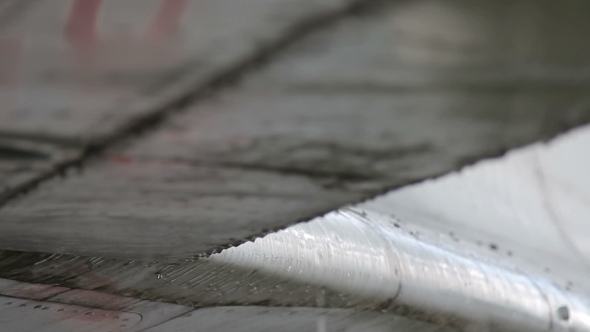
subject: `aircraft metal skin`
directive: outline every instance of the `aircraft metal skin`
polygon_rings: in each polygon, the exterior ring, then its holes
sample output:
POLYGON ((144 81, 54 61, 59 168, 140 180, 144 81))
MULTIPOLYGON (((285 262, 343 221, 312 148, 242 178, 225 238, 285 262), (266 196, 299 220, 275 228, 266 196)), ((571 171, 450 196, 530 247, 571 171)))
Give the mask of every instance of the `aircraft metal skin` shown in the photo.
POLYGON ((590 106, 589 44, 585 43, 590 5, 580 1, 404 0, 122 0, 0 0, 0 331, 276 331, 590 331, 590 252, 587 221, 590 192, 588 157, 590 106))

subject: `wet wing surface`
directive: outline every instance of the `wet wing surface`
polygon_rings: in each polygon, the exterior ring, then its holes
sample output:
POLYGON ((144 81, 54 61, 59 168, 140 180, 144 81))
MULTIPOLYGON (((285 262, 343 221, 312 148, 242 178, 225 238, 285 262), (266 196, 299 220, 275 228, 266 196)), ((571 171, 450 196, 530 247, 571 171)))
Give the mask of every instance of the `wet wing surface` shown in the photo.
MULTIPOLYGON (((109 149, 101 158, 84 166, 79 172, 64 165, 65 179, 48 180, 24 199, 10 202, 0 210, 4 230, 0 236, 3 249, 146 259, 174 258, 180 259, 209 253, 398 187, 455 170, 480 158, 500 155, 508 148, 548 138, 590 119, 586 99, 589 83, 580 68, 582 61, 549 50, 522 55, 511 40, 498 41, 495 31, 476 24, 473 30, 456 36, 459 25, 440 26, 424 23, 420 30, 412 27, 430 12, 468 25, 475 16, 491 25, 504 18, 517 31, 530 34, 520 19, 531 13, 490 3, 464 11, 459 4, 438 4, 376 3, 361 15, 351 16, 278 52, 273 61, 230 88, 194 104, 183 105, 184 112, 167 116, 158 128, 109 149), (431 34, 448 39, 447 49, 422 39, 431 34), (508 58, 494 52, 499 46, 515 55, 508 58), (489 17, 487 9, 497 11, 501 17, 489 17), (540 66, 560 71, 534 70, 540 66)), ((70 69, 59 73, 77 74, 82 87, 104 85, 117 92, 140 88, 187 64, 205 52, 217 60, 216 46, 205 47, 197 29, 205 8, 227 5, 187 2, 183 38, 169 40, 164 49, 176 54, 138 66, 154 80, 128 81, 134 68, 110 59, 123 51, 105 46, 104 52, 85 54, 91 57, 82 72, 70 69), (121 85, 99 82, 115 72, 122 78, 121 85)), ((118 128, 132 129, 126 121, 137 116, 130 103, 104 105, 84 102, 88 110, 69 107, 73 113, 61 120, 45 112, 9 122, 11 130, 26 133, 40 127, 54 135, 79 135, 87 140, 108 135, 104 148, 124 138, 118 128)), ((144 97, 129 97, 144 106, 135 110, 151 115, 162 103, 145 101, 167 95, 167 87, 185 94, 174 78, 144 97)), ((565 31, 587 20, 557 11, 551 20, 543 16, 549 5, 543 2, 538 5, 540 22, 565 31)), ((239 24, 252 24, 254 40, 269 33, 256 30, 273 6, 252 3, 239 24)), ((533 33, 526 39, 533 48, 561 42, 558 37, 547 39, 533 33)), ((327 12, 341 13, 346 4, 321 1, 315 4, 327 12)), ((249 39, 239 39, 230 24, 225 43, 248 43, 249 39)), ((112 95, 87 94, 101 103, 117 101, 112 95)), ((80 9, 85 16, 96 10, 87 5, 64 10, 64 15, 80 9)), ((249 52, 237 52, 223 64, 239 63, 249 52)), ((34 81, 41 90, 57 88, 55 83, 34 81)), ((55 80, 70 86, 76 81, 60 74, 55 80)), ((198 81, 211 76, 187 72, 185 76, 198 81)), ((292 25, 300 24, 307 14, 293 14, 292 25)), ((285 28, 277 28, 269 39, 280 37, 285 28)), ((90 50, 102 45, 90 37, 91 46, 90 50)), ((79 166, 80 154, 71 163, 79 166)), ((70 18, 69 24, 79 24, 78 20, 70 18)), ((50 96, 63 96, 54 90, 50 96)))
MULTIPOLYGON (((542 218, 527 217, 493 192, 498 178, 482 182, 467 174, 468 183, 442 179, 442 186, 408 188, 363 206, 360 211, 343 211, 278 233, 274 231, 400 187, 454 171, 483 158, 502 155, 508 149, 547 139, 590 121, 588 53, 580 27, 586 26, 590 6, 579 2, 517 1, 505 4, 481 0, 476 7, 452 1, 179 1, 32 1, 0 10, 0 129, 0 278, 0 301, 42 301, 142 315, 133 330, 255 330, 379 331, 389 329, 447 331, 445 325, 465 330, 538 331, 583 326, 588 320, 586 272, 587 252, 581 226, 565 212, 564 194, 552 178, 539 182, 531 163, 507 162, 524 172, 518 174, 530 188, 545 188, 524 205, 533 207, 557 198, 557 205, 536 211, 542 218), (466 218, 461 207, 488 203, 506 213, 498 215, 483 208, 466 218), (270 233, 267 237, 204 260, 196 258, 270 233), (506 234, 513 228, 534 234, 528 242, 506 234), (492 195, 467 194, 472 186, 493 187, 492 195), (555 257, 550 264, 541 263, 540 252, 555 257), (443 202, 460 210, 442 208, 443 202)), ((62 329, 72 323, 75 330, 110 331, 114 326, 59 316, 40 302, 40 312, 30 326, 62 329)), ((13 315, 29 315, 23 308, 0 304, 0 323, 13 315)), ((500 191, 519 196, 508 179, 500 191)), ((27 330, 21 320, 7 323, 27 330)), ((582 166, 569 170, 583 177, 582 166)), ((511 173, 501 166, 492 172, 511 173)), ((116 331, 131 327, 120 323, 116 331)))

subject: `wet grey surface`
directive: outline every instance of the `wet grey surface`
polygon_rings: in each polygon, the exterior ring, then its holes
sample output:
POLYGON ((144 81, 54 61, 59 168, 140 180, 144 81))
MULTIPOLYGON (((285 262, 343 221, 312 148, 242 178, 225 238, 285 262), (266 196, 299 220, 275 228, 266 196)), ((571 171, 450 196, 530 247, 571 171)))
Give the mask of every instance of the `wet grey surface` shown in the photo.
POLYGON ((115 325, 118 331, 128 331, 140 322, 141 316, 137 314, 131 313, 112 311, 72 305, 43 302, 0 296, 0 325, 4 330, 17 332, 34 331, 54 332, 69 331, 110 331, 115 325))
POLYGON ((151 331, 271 331, 278 329, 289 331, 392 331, 456 331, 454 329, 412 319, 389 313, 348 309, 308 308, 303 307, 281 308, 272 308, 261 306, 233 306, 196 309, 179 305, 135 299, 91 291, 71 289, 39 284, 31 284, 0 279, 0 326, 12 332, 37 331, 41 332, 60 331, 130 332, 151 331))
MULTIPOLYGON (((180 262, 151 262, 65 255, 5 252, 0 257, 0 277, 43 284, 56 284, 65 297, 75 291, 64 292, 63 287, 100 292, 82 298, 123 296, 151 301, 175 303, 190 307, 227 306, 243 306, 349 308, 379 311, 389 317, 398 316, 460 327, 463 331, 552 331, 575 326, 582 332, 588 328, 588 301, 579 290, 588 286, 587 281, 576 283, 573 293, 570 285, 558 285, 560 278, 569 276, 570 272, 557 269, 547 276, 535 268, 569 266, 566 262, 544 260, 544 255, 530 256, 527 265, 520 261, 522 253, 515 250, 516 259, 497 254, 498 248, 475 250, 461 235, 445 234, 434 228, 423 227, 413 219, 401 219, 364 210, 372 204, 362 204, 357 208, 344 210, 264 237, 205 259, 180 262), (559 309, 566 306, 571 319, 563 319, 559 309)), ((220 324, 235 324, 233 316, 215 321, 220 324)), ((272 320, 276 312, 268 317, 262 316, 259 321, 262 326, 272 320)), ((478 235, 485 239, 491 239, 485 231, 478 235)), ((502 244, 502 249, 519 249, 502 244)), ((63 297, 49 294, 52 300, 63 297)), ((51 293, 49 288, 37 293, 51 293)), ((383 207, 387 197, 379 200, 383 207)))
POLYGON ((326 310, 307 308, 277 308, 255 307, 220 307, 200 309, 159 326, 146 330, 146 332, 153 332, 176 331, 180 332, 191 331, 231 332, 244 331, 275 331, 279 330, 287 332, 311 331, 324 332, 328 331, 351 332, 362 331, 379 332, 392 331, 407 332, 411 331, 432 332, 447 332, 456 330, 448 328, 395 316, 376 313, 337 309, 326 310))
POLYGON ((56 331, 68 331, 77 332, 86 331, 123 332, 138 332, 170 320, 194 310, 195 308, 160 302, 148 301, 91 291, 40 284, 32 284, 3 279, 0 279, 0 327, 7 331, 16 332, 41 331, 45 332, 56 331))
POLYGON ((234 77, 273 52, 277 48, 340 16, 357 2, 335 0, 286 1, 265 0, 255 1, 130 0, 24 1, 4 0, 0 8, 0 171, 0 201, 4 202, 31 188, 36 184, 78 164, 101 149, 124 136, 134 133, 167 112, 178 108, 181 104, 234 77), (44 153, 43 157, 31 162, 31 149, 34 154, 44 153), (21 156, 18 163, 13 162, 15 153, 21 156))
MULTIPOLYGON (((0 10, 0 162, 0 277, 43 285, 5 288, 1 295, 143 314, 142 329, 172 318, 153 330, 169 329, 335 330, 438 329, 407 318, 457 325, 452 319, 473 313, 487 317, 477 327, 459 324, 465 331, 483 330, 489 319, 515 327, 563 329, 585 317, 584 305, 562 308, 571 292, 585 290, 582 269, 570 275, 572 259, 546 264, 559 272, 540 274, 537 259, 484 229, 471 233, 458 212, 448 223, 413 214, 413 209, 432 206, 395 201, 413 226, 394 231, 416 239, 421 249, 397 256, 406 265, 404 288, 396 270, 379 269, 381 261, 363 260, 358 272, 340 264, 315 267, 287 259, 280 261, 262 250, 224 259, 195 259, 351 203, 357 202, 396 188, 453 171, 482 158, 497 156, 510 148, 549 138, 589 121, 590 51, 584 34, 590 5, 579 1, 411 1, 374 1, 362 11, 345 11, 354 1, 178 1, 166 10, 166 1, 87 1, 68 24, 68 16, 80 2, 3 1, 0 10), (95 31, 82 23, 94 6, 101 6, 95 31), (424 304, 428 289, 442 297, 450 301, 424 304), (200 309, 174 320, 191 309, 208 306, 241 306, 229 308, 200 309), (490 241, 486 250, 462 241, 490 241), (165 19, 179 14, 182 10, 179 28, 165 19), (302 308, 263 308, 255 306, 340 308, 333 310, 302 308), (508 317, 511 305, 527 315, 508 317), (383 292, 368 288, 383 283, 383 292)), ((299 241, 314 255, 337 243, 349 258, 379 250, 375 239, 366 246, 351 246, 335 231, 325 236, 331 241, 299 241)), ((575 248, 585 248, 581 234, 569 233, 575 248)), ((526 226, 543 233, 544 221, 535 219, 526 226)), ((547 241, 551 255, 570 254, 547 241)), ((32 322, 42 323, 55 318, 39 315, 32 322)), ((101 324, 82 327, 101 330, 101 324)))
MULTIPOLYGON (((194 82, 193 89, 235 63, 242 61, 267 43, 279 41, 294 26, 312 17, 338 10, 346 6, 347 1, 331 0, 311 0, 303 2, 267 0, 240 1, 140 0, 112 1, 105 0, 55 1, 29 1, 29 5, 1 27, 0 34, 4 43, 2 65, 5 73, 2 88, 2 131, 20 135, 50 136, 84 142, 100 135, 107 135, 140 113, 149 113, 159 106, 153 97, 158 96, 160 101, 174 88, 178 89, 188 75, 194 82)), ((190 89, 187 85, 184 93, 188 94, 190 89)))
POLYGON ((517 1, 510 4, 480 1, 476 7, 462 1, 378 3, 368 10, 309 37, 276 56, 272 62, 231 89, 227 89, 167 119, 159 129, 115 147, 102 158, 78 171, 66 171, 65 178, 48 181, 22 200, 11 202, 0 210, 3 227, 0 240, 2 249, 90 255, 150 260, 179 259, 212 252, 394 188, 452 171, 483 157, 497 156, 512 147, 547 138, 590 120, 587 98, 590 86, 585 68, 588 51, 577 31, 588 24, 585 16, 590 6, 579 2, 517 1))

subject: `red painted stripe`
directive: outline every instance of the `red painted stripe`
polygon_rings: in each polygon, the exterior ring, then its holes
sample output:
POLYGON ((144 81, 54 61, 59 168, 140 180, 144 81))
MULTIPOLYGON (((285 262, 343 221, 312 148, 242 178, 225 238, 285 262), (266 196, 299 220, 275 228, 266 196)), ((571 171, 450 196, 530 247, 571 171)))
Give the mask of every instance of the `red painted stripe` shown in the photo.
POLYGON ((96 25, 99 13, 103 0, 74 0, 69 13, 64 34, 66 39, 70 42, 82 61, 86 62, 91 61, 94 50, 99 38, 96 29, 96 25))
POLYGON ((157 13, 146 34, 146 38, 151 41, 156 41, 161 42, 171 34, 178 28, 182 15, 190 0, 163 0, 157 13))

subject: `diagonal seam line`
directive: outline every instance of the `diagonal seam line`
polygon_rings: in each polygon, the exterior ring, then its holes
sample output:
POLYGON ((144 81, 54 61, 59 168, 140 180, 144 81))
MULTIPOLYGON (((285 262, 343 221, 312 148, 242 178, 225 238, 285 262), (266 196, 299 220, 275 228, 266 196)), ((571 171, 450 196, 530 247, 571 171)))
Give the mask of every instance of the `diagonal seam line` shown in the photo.
POLYGON ((155 128, 172 114, 185 110, 188 106, 208 97, 212 91, 216 91, 233 84, 244 76, 261 68, 284 50, 293 44, 315 33, 334 25, 342 19, 367 9, 375 4, 386 3, 382 0, 353 0, 341 8, 307 17, 289 27, 283 35, 274 40, 262 45, 252 53, 207 78, 203 82, 195 83, 163 101, 148 112, 125 121, 108 134, 91 140, 85 146, 78 155, 54 164, 52 168, 21 184, 13 187, 0 194, 0 208, 15 198, 25 195, 34 190, 39 185, 57 176, 64 176, 68 170, 75 169, 80 170, 84 163, 90 159, 97 157, 113 146, 127 139, 147 132, 155 128))

